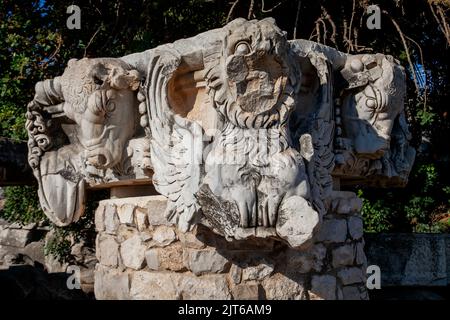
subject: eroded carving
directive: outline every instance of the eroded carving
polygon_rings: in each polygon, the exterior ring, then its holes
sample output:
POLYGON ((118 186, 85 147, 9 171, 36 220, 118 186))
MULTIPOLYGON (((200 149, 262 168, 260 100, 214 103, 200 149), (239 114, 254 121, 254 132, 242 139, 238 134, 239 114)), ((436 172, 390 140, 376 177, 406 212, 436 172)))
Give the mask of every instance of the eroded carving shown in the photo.
POLYGON ((350 55, 307 40, 288 41, 273 19, 253 20, 237 19, 224 27, 118 59, 85 59, 70 63, 62 77, 38 83, 35 98, 29 107, 27 128, 30 134, 30 162, 40 183, 41 202, 47 213, 61 225, 76 220, 81 212, 84 187, 136 178, 138 171, 141 178, 151 179, 157 191, 168 198, 166 217, 184 232, 198 223, 204 224, 228 239, 245 239, 251 237, 272 237, 281 239, 296 248, 307 248, 322 224, 322 218, 336 202, 333 181, 401 185, 406 182, 414 157, 414 150, 407 144, 410 138, 403 111, 404 71, 392 57, 379 54, 350 55), (51 185, 64 186, 57 193, 51 185))
POLYGON ((140 78, 138 72, 119 59, 102 58, 92 59, 71 60, 62 76, 36 83, 36 96, 28 106, 26 127, 29 133, 29 162, 39 183, 39 196, 42 208, 52 221, 62 226, 78 220, 84 210, 84 194, 85 184, 96 183, 106 178, 106 170, 119 171, 123 166, 124 151, 129 141, 134 135, 136 124, 135 118, 137 101, 134 91, 138 90, 140 78))

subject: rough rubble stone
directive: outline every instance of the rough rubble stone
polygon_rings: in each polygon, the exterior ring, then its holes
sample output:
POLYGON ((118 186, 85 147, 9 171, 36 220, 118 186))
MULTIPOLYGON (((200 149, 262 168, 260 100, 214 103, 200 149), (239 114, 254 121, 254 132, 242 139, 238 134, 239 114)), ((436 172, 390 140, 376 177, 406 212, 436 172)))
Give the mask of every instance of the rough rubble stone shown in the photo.
POLYGON ((45 258, 45 269, 46 269, 48 273, 65 273, 69 264, 68 262, 60 262, 56 256, 52 255, 46 255, 45 258))
POLYGON ((101 203, 95 211, 95 218, 94 216, 95 222, 95 228, 97 232, 101 232, 105 230, 105 220, 104 222, 105 206, 102 204, 101 203))
POLYGON ((220 274, 215 275, 206 275, 201 277, 193 276, 185 276, 181 278, 180 285, 180 289, 183 299, 190 300, 226 300, 231 299, 231 296, 226 277, 226 275, 220 274))
POLYGON ((111 234, 115 234, 119 225, 119 219, 117 215, 116 208, 116 206, 112 204, 109 204, 105 206, 104 219, 105 228, 105 232, 111 234))
MULTIPOLYGON (((34 222, 30 222, 32 223, 29 223, 25 225, 23 225, 19 223, 18 229, 21 229, 30 230, 37 229, 35 228, 39 225, 38 224, 34 222)), ((11 226, 10 227, 11 229, 11 226)))
POLYGON ((118 229, 116 233, 117 233, 117 237, 116 238, 119 243, 121 243, 134 236, 139 235, 139 233, 136 229, 136 228, 121 224, 118 229))
POLYGON ((96 254, 97 258, 102 265, 107 266, 113 267, 117 267, 118 263, 119 245, 116 241, 114 236, 105 233, 101 233, 97 235, 96 254))
POLYGON ((0 228, 0 245, 6 246, 10 246, 23 248, 24 247, 31 241, 33 230, 19 229, 2 228, 4 227, 0 228))
POLYGON ((361 265, 366 265, 367 263, 366 254, 365 256, 364 247, 364 241, 363 241, 355 244, 355 255, 356 261, 355 259, 356 264, 361 265))
POLYGON ((309 272, 312 268, 313 262, 313 257, 311 253, 311 252, 306 251, 301 251, 289 249, 286 252, 286 269, 289 270, 295 270, 299 272, 300 273, 305 273, 309 272))
POLYGON ((155 248, 154 248, 147 250, 145 253, 145 258, 147 267, 152 270, 160 270, 160 265, 158 253, 159 250, 155 248))
POLYGON ((345 268, 341 270, 337 274, 341 281, 343 285, 347 285, 359 283, 365 283, 365 276, 362 269, 357 267, 353 267, 349 268, 345 268))
POLYGON ((305 300, 306 298, 305 294, 306 294, 304 287, 305 283, 303 278, 292 278, 287 276, 280 273, 276 273, 270 277, 265 279, 262 283, 265 293, 266 298, 269 300, 305 300))
POLYGON ((230 265, 229 261, 215 250, 211 250, 207 249, 203 250, 191 249, 186 249, 184 256, 185 266, 195 274, 199 275, 207 273, 219 273, 226 272, 229 265, 230 265))
POLYGON ((135 215, 135 221, 138 231, 145 231, 148 226, 148 220, 147 215, 146 213, 141 211, 142 210, 136 210, 135 215))
POLYGON ((147 242, 151 240, 153 235, 152 234, 150 231, 147 230, 143 230, 145 231, 140 232, 140 236, 142 241, 145 242, 147 242))
POLYGON ((157 245, 160 246, 166 246, 175 241, 176 239, 176 234, 173 229, 173 228, 165 226, 160 226, 158 227, 157 227, 153 234, 152 238, 157 245))
POLYGON ((336 248, 332 251, 332 265, 335 267, 345 266, 352 265, 354 260, 354 246, 350 244, 346 244, 336 248))
POLYGON ((94 271, 95 267, 93 268, 86 268, 82 267, 81 269, 80 267, 80 280, 81 284, 94 284, 95 278, 95 273, 94 271))
POLYGON ((185 267, 183 259, 183 249, 180 243, 175 243, 167 247, 161 248, 152 248, 145 252, 145 256, 148 268, 152 270, 163 270, 180 271, 185 270, 185 267))
POLYGON ((194 299, 207 300, 214 300, 231 299, 225 275, 210 275, 199 277, 187 274, 175 273, 155 272, 139 271, 133 273, 131 277, 131 299, 147 299, 149 300, 160 299, 164 300, 169 299, 181 299, 190 300, 194 299))
POLYGON ((240 284, 233 287, 231 291, 234 300, 257 300, 261 298, 261 285, 255 282, 256 283, 250 283, 240 284))
POLYGON ((328 219, 324 220, 318 234, 317 239, 319 241, 327 242, 340 243, 345 241, 347 236, 347 224, 345 219, 328 219))
POLYGON ((234 284, 238 284, 241 282, 242 276, 242 268, 235 264, 232 264, 230 268, 229 275, 229 276, 231 280, 234 284))
POLYGON ((167 199, 163 196, 152 196, 152 199, 151 199, 146 207, 148 216, 148 220, 149 224, 153 226, 164 225, 168 226, 173 225, 167 219, 165 215, 165 211, 167 206, 167 199))
POLYGON ((349 234, 351 237, 351 238, 356 240, 362 238, 363 234, 363 223, 362 218, 358 217, 349 217, 347 221, 349 234))
POLYGON ((3 258, 7 253, 8 255, 9 249, 8 251, 9 247, 8 246, 4 246, 0 245, 0 262, 1 262, 3 258))
POLYGON ((129 282, 128 273, 122 272, 99 265, 97 265, 95 269, 95 277, 94 286, 95 296, 97 300, 123 300, 130 299, 129 290, 129 282))
POLYGON ((360 292, 360 288, 356 286, 346 286, 342 288, 343 295, 343 299, 346 300, 361 300, 363 296, 364 295, 360 292))
POLYGON ((135 207, 132 203, 127 203, 120 206, 118 206, 117 211, 120 223, 122 224, 133 225, 134 221, 134 213, 135 207))
POLYGON ((339 214, 350 214, 356 212, 360 212, 360 211, 362 207, 362 200, 357 197, 353 192, 340 192, 341 197, 338 198, 333 200, 332 207, 333 205, 333 211, 339 214))
POLYGON ((338 285, 337 288, 336 292, 337 300, 343 300, 344 298, 343 293, 342 286, 338 285))
POLYGON ((242 275, 242 279, 243 281, 254 280, 262 280, 269 276, 274 270, 274 264, 266 261, 261 261, 263 262, 256 266, 249 266, 245 268, 243 268, 242 275))
POLYGON ((317 296, 323 299, 328 300, 336 300, 336 278, 331 275, 313 275, 311 281, 311 292, 317 296))
POLYGON ((120 252, 123 263, 126 267, 131 268, 137 270, 143 268, 145 257, 146 246, 143 244, 139 235, 135 235, 121 243, 120 252))
POLYGON ((186 247, 196 249, 202 249, 206 247, 205 243, 203 243, 193 232, 189 232, 187 233, 180 233, 179 236, 180 242, 186 247))
POLYGON ((322 268, 324 264, 324 260, 326 256, 327 250, 325 246, 321 244, 317 244, 311 249, 312 259, 312 269, 315 271, 319 272, 322 268))
POLYGON ((139 271, 131 274, 131 284, 130 293, 131 299, 154 300, 174 300, 182 298, 179 293, 178 285, 181 276, 176 273, 167 273, 155 272, 139 271))

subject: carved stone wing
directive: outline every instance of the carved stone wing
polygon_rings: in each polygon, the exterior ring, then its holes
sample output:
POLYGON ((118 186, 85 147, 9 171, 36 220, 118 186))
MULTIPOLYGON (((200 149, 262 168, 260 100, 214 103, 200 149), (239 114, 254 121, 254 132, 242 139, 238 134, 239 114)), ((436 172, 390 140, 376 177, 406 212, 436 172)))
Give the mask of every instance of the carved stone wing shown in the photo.
POLYGON ((305 40, 295 40, 290 43, 294 53, 304 61, 311 65, 312 70, 303 72, 313 72, 317 83, 310 88, 318 88, 311 91, 312 100, 305 99, 300 97, 299 109, 310 110, 303 113, 302 118, 307 125, 301 125, 300 132, 295 136, 300 136, 300 151, 303 155, 305 149, 308 149, 308 145, 312 145, 313 151, 306 157, 307 161, 306 163, 314 207, 323 215, 326 212, 333 187, 332 176, 332 172, 334 168, 334 141, 335 125, 334 120, 333 81, 333 67, 342 66, 345 62, 345 55, 330 48, 305 40), (313 100, 314 107, 312 108, 306 104, 313 100))
POLYGON ((175 50, 156 50, 150 52, 147 76, 144 89, 145 102, 149 119, 150 137, 150 152, 154 174, 153 179, 156 190, 169 199, 166 214, 169 221, 177 223, 180 230, 185 231, 189 230, 193 224, 194 216, 199 207, 194 195, 199 188, 200 174, 200 166, 202 158, 202 129, 199 124, 175 113, 170 104, 168 94, 170 80, 182 62, 180 54, 175 50))
POLYGON ((334 167, 333 141, 334 135, 333 107, 332 72, 330 64, 328 60, 322 53, 310 52, 308 56, 313 66, 316 68, 319 80, 319 99, 317 109, 312 115, 310 131, 314 152, 312 158, 307 164, 313 196, 313 202, 319 212, 324 214, 327 209, 327 201, 331 195, 332 187, 332 179, 331 174, 334 167))

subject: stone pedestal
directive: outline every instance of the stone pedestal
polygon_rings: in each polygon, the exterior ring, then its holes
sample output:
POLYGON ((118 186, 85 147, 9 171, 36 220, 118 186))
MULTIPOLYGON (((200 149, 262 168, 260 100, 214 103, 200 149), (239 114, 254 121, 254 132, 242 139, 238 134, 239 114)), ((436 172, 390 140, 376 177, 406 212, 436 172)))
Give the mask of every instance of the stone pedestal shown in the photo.
POLYGON ((293 250, 280 241, 269 239, 254 239, 230 242, 198 224, 192 232, 181 233, 165 219, 164 212, 166 201, 163 196, 153 196, 102 200, 96 212, 95 221, 98 233, 96 245, 98 262, 95 272, 95 294, 97 299, 296 299, 304 300, 323 299, 367 299, 364 246, 362 221, 359 212, 361 202, 352 193, 338 192, 332 205, 333 212, 326 215, 314 244, 303 251, 293 250))

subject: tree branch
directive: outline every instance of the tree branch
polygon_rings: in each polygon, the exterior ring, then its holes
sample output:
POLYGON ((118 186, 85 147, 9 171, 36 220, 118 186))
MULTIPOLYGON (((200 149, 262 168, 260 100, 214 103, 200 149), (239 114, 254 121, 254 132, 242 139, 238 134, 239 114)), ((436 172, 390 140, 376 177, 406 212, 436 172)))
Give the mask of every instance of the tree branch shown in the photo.
POLYGON ((296 15, 295 24, 293 32, 293 39, 296 39, 297 37, 297 27, 299 19, 301 6, 301 0, 298 0, 298 3, 296 15))
POLYGON ((228 23, 229 22, 231 18, 233 13, 236 6, 239 2, 241 0, 236 0, 232 5, 227 16, 226 23, 228 23))
POLYGON ((252 19, 254 10, 254 4, 255 4, 254 0, 251 0, 248 13, 248 18, 247 18, 248 20, 252 19))

